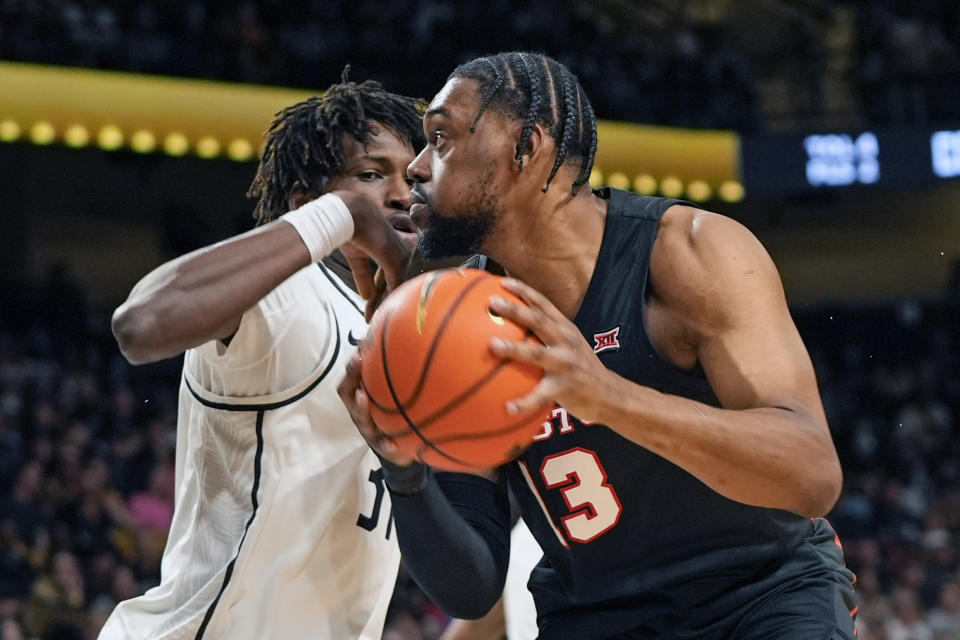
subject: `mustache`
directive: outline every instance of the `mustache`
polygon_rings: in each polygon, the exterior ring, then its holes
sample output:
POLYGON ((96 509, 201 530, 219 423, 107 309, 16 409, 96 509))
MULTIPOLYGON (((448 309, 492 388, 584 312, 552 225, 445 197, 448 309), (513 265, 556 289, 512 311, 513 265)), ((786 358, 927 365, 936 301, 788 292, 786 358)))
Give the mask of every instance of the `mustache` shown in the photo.
POLYGON ((419 184, 414 184, 411 188, 411 199, 428 205, 430 204, 430 199, 428 195, 423 191, 419 184))

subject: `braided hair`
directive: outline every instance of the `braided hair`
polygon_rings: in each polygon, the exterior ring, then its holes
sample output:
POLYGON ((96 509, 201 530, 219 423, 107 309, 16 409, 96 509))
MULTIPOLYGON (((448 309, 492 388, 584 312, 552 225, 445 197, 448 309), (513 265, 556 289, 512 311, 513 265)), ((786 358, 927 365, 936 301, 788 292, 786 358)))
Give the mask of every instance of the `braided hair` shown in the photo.
POLYGON ((516 160, 522 164, 522 157, 527 148, 534 125, 540 122, 557 143, 558 150, 553 168, 542 190, 546 192, 561 166, 567 161, 575 163, 579 170, 570 190, 574 194, 588 181, 593 167, 597 144, 597 127, 593 109, 576 76, 564 65, 543 54, 524 52, 507 52, 472 60, 457 67, 447 79, 466 78, 474 80, 480 85, 481 105, 471 127, 472 133, 483 113, 490 107, 519 120, 523 123, 517 147, 516 160))
POLYGON ((310 98, 279 111, 265 134, 265 147, 255 176, 246 196, 257 200, 254 217, 260 225, 286 212, 289 194, 298 181, 308 192, 322 193, 331 179, 342 172, 346 164, 343 142, 345 136, 351 136, 362 144, 366 143, 377 122, 418 151, 426 144, 422 126, 422 116, 425 106, 422 101, 387 92, 379 82, 369 80, 359 83, 348 81, 349 64, 344 71, 340 83, 330 86, 322 96, 310 98))

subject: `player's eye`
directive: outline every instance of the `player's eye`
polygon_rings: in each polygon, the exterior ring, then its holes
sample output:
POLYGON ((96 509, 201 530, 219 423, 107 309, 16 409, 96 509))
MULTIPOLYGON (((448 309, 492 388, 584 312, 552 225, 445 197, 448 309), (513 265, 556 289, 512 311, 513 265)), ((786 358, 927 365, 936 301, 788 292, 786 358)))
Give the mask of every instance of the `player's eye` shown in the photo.
POLYGON ((430 139, 431 137, 430 141, 434 146, 438 146, 441 144, 442 140, 446 138, 445 133, 441 130, 436 130, 431 133, 430 139))
POLYGON ((367 182, 371 182, 384 177, 378 172, 370 170, 361 172, 358 176, 361 181, 367 182))

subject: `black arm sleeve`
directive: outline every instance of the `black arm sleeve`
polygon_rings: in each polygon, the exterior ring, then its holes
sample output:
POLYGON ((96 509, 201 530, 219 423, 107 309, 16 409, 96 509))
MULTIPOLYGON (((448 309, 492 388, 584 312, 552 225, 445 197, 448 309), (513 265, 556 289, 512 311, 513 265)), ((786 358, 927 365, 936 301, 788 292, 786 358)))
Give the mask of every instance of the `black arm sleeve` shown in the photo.
POLYGON ((422 490, 412 495, 391 495, 398 539, 405 567, 420 587, 442 611, 453 617, 467 619, 480 618, 490 610, 502 593, 509 559, 510 510, 504 480, 498 483, 474 475, 455 473, 436 473, 422 490))

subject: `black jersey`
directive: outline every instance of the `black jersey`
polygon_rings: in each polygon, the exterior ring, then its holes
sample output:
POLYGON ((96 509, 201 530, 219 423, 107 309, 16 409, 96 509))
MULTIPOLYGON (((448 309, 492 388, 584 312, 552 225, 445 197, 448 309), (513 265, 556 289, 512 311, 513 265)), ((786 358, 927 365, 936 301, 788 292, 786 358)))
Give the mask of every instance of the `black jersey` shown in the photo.
MULTIPOLYGON (((505 469, 524 518, 546 553, 528 582, 536 600, 542 638, 665 637, 728 638, 740 612, 772 589, 787 588, 794 576, 846 571, 828 523, 783 511, 749 506, 725 498, 676 465, 599 424, 585 424, 559 407, 529 450, 505 469), (826 550, 811 545, 809 540, 826 541, 826 550)), ((720 405, 705 376, 680 371, 657 353, 645 327, 644 310, 651 253, 661 215, 678 200, 638 196, 615 188, 599 192, 609 203, 603 239, 593 277, 574 321, 606 367, 639 384, 715 406, 720 405)))

